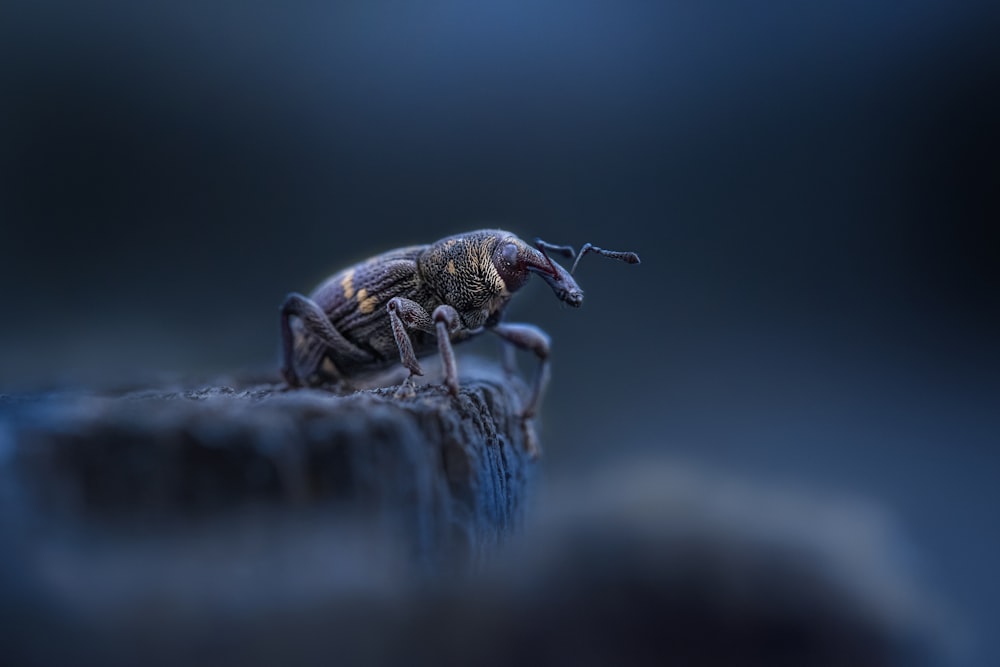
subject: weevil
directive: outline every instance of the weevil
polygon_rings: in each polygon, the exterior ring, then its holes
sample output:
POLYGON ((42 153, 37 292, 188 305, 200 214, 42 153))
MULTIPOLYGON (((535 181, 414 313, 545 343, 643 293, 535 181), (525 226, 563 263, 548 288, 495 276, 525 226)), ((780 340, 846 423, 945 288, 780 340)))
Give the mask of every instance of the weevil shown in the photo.
POLYGON ((533 325, 500 322, 511 297, 534 274, 541 276, 561 301, 574 307, 582 306, 583 292, 571 275, 584 254, 593 253, 638 265, 638 254, 605 250, 587 243, 577 254, 571 246, 558 246, 536 239, 533 247, 509 232, 493 229, 474 231, 451 236, 430 244, 392 250, 334 274, 317 287, 308 298, 295 292, 287 295, 280 312, 284 380, 292 387, 333 383, 400 361, 410 374, 399 391, 404 391, 423 370, 418 359, 438 351, 442 360, 445 385, 454 396, 459 392, 453 345, 489 330, 514 347, 533 352, 540 362, 522 416, 528 420, 536 414, 549 376, 550 337, 533 325), (569 273, 548 255, 553 252, 575 260, 569 273))

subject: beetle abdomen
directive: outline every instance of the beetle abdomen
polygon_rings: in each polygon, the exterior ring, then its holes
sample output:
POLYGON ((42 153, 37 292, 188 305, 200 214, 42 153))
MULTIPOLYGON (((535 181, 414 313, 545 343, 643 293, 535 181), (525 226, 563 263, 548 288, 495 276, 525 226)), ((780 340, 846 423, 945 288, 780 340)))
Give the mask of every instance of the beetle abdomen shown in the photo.
MULTIPOLYGON (((379 255, 336 274, 324 282, 312 293, 311 298, 324 310, 334 327, 349 341, 372 355, 372 363, 365 364, 334 358, 334 362, 342 372, 349 373, 353 368, 377 366, 398 360, 398 348, 393 337, 386 306, 389 300, 398 296, 413 300, 425 306, 434 304, 434 297, 421 280, 417 270, 416 258, 425 250, 427 246, 414 246, 379 255)), ((419 347, 418 354, 435 349, 433 338, 414 331, 414 347, 419 347)))

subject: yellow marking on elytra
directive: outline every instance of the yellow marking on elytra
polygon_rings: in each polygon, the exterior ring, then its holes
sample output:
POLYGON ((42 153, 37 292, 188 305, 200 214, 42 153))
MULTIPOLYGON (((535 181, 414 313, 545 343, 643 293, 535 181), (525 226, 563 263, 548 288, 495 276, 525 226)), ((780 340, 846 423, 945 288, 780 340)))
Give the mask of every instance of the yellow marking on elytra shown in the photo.
POLYGON ((457 274, 457 271, 453 260, 449 260, 447 266, 447 272, 453 276, 457 274))
POLYGON ((359 303, 359 311, 364 314, 368 314, 374 311, 378 304, 378 300, 377 296, 373 296, 369 297, 366 289, 362 288, 357 293, 357 299, 359 303))
POLYGON ((354 270, 352 269, 346 272, 340 283, 345 296, 348 299, 353 298, 354 294, 353 282, 354 270))

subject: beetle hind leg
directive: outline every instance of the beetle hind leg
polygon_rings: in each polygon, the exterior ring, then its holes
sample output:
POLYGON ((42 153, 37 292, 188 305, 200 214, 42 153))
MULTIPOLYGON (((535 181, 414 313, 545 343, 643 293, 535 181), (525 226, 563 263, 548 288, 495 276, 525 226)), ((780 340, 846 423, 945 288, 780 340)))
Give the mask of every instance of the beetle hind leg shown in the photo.
POLYGON ((282 376, 290 387, 312 387, 333 382, 338 382, 341 378, 341 374, 326 355, 327 348, 321 341, 308 335, 303 331, 292 326, 292 334, 293 340, 291 357, 286 356, 281 368, 282 376))
POLYGON ((290 387, 313 386, 327 382, 343 383, 344 379, 334 362, 334 358, 358 362, 370 361, 370 355, 346 339, 334 326, 320 307, 313 301, 297 293, 287 295, 281 309, 282 364, 281 374, 290 387))

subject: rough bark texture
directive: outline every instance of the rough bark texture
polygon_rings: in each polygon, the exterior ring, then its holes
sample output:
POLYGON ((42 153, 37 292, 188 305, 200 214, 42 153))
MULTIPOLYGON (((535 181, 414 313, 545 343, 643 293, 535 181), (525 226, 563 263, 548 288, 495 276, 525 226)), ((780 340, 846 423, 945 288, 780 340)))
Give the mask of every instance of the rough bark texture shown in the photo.
POLYGON ((25 502, 47 513, 80 515, 89 520, 170 520, 207 516, 250 506, 329 507, 334 514, 372 517, 398 536, 414 556, 426 562, 481 556, 503 539, 520 519, 532 465, 526 453, 532 426, 520 420, 521 387, 494 370, 467 364, 474 372, 465 378, 457 399, 436 385, 417 386, 411 397, 397 398, 392 387, 339 396, 323 390, 286 390, 278 384, 236 389, 228 386, 207 386, 191 390, 148 390, 113 396, 51 394, 0 398, 0 432, 5 433, 12 472, 25 502))

